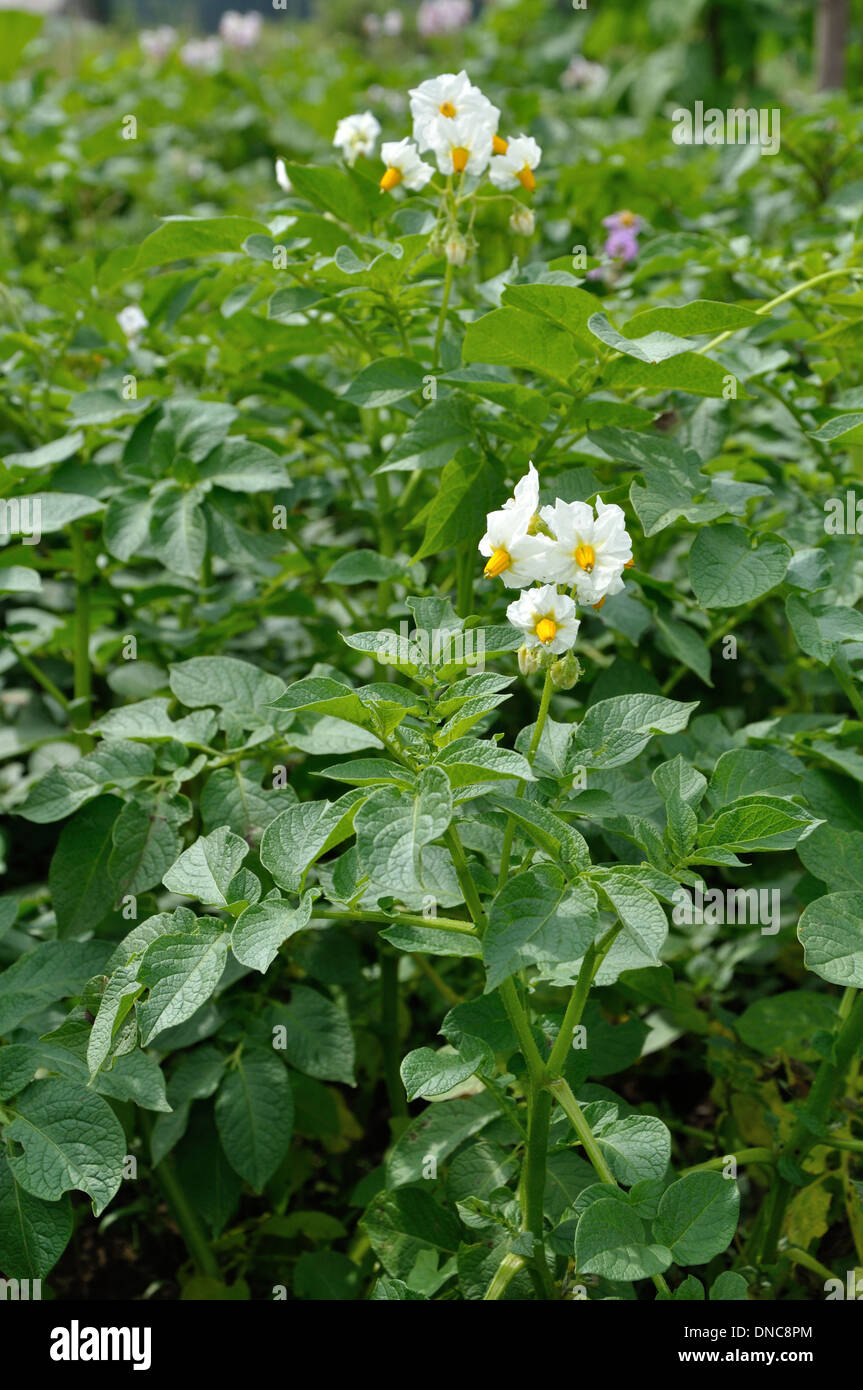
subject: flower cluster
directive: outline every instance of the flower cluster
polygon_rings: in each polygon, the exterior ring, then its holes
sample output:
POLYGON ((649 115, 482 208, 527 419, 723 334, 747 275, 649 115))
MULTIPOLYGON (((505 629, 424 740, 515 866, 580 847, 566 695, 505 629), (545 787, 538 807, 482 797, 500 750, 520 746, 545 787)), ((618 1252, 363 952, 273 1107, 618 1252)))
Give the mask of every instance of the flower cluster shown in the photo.
POLYGON ((470 0, 423 0, 417 15, 417 30, 421 37, 426 38, 453 33, 466 26, 471 18, 471 7, 470 0))
MULTIPOLYGON (((637 257, 639 249, 638 237, 643 227, 643 221, 639 216, 628 210, 623 210, 603 218, 602 224, 608 232, 603 249, 604 254, 611 260, 612 279, 627 264, 637 257)), ((588 272, 588 279, 602 279, 605 271, 601 266, 588 272)))
MULTIPOLYGON (((459 210, 485 175, 505 195, 520 189, 531 194, 536 187, 535 171, 541 161, 542 149, 530 135, 521 134, 508 139, 498 134, 501 112, 462 71, 430 78, 409 92, 413 136, 382 143, 381 154, 385 167, 380 183, 381 192, 392 193, 400 187, 412 192, 420 191, 433 180, 436 172, 447 180, 445 188, 435 187, 442 196, 437 226, 431 240, 433 248, 443 252, 451 264, 463 265, 473 247, 472 229, 473 212, 464 235, 459 226, 459 210), (466 180, 474 180, 465 193, 466 180)), ((360 155, 372 155, 381 127, 370 111, 345 117, 338 124, 333 142, 351 167, 360 155)), ((509 226, 519 235, 531 235, 536 225, 532 210, 511 196, 513 208, 509 226)))
POLYGON ((621 507, 597 499, 596 508, 584 502, 566 502, 557 497, 552 505, 539 506, 539 477, 533 463, 500 510, 487 514, 487 531, 479 543, 479 551, 487 560, 484 571, 486 578, 500 578, 506 587, 523 590, 506 611, 509 621, 524 632, 525 642, 519 657, 522 670, 536 669, 535 657, 543 652, 557 656, 573 648, 579 628, 576 604, 599 609, 607 598, 623 590, 623 571, 633 564, 632 548, 621 507), (533 582, 542 587, 528 589, 533 582))
POLYGON ((401 34, 403 26, 403 17, 401 11, 397 9, 389 9, 382 16, 372 12, 365 15, 362 21, 362 30, 367 37, 374 38, 381 36, 390 37, 397 37, 401 34))
POLYGON ((220 69, 222 60, 222 45, 220 39, 214 35, 201 39, 190 39, 182 47, 179 54, 181 63, 187 68, 212 75, 220 69))
POLYGON ((146 57, 158 62, 163 60, 175 49, 178 39, 177 29, 169 25, 161 25, 151 29, 142 29, 139 34, 139 44, 146 57))
POLYGON ((572 58, 568 66, 561 75, 560 82, 564 90, 582 91, 586 97, 597 97, 606 87, 609 77, 608 70, 600 64, 592 62, 579 53, 572 58))
POLYGON ((219 25, 219 34, 226 46, 235 50, 248 50, 254 47, 260 39, 262 27, 262 18, 259 12, 253 11, 243 13, 233 10, 227 10, 222 14, 219 25))

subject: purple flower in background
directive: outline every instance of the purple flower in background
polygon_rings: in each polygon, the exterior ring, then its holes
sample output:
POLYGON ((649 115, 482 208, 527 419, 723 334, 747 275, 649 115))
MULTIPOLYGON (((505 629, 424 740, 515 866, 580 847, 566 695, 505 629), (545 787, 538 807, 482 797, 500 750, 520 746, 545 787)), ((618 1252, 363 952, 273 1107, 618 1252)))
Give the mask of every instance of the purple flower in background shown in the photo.
POLYGON ((417 29, 422 38, 452 33, 467 25, 471 17, 471 7, 470 0, 423 0, 417 15, 417 29))
POLYGON ((610 230, 626 230, 636 237, 643 227, 643 219, 626 209, 603 218, 602 225, 610 230))
POLYGON ((627 263, 635 259, 639 249, 637 233, 632 228, 614 228, 607 237, 604 248, 605 254, 613 259, 627 263))

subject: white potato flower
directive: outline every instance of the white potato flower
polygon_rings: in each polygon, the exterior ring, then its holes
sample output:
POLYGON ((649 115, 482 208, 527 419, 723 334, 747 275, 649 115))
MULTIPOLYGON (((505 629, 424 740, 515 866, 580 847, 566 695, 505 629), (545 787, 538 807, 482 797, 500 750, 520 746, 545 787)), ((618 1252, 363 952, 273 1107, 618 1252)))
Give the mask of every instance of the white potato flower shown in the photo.
POLYGON ((345 117, 339 120, 332 144, 339 149, 349 166, 353 166, 360 155, 371 156, 374 152, 377 139, 381 132, 381 126, 373 114, 369 111, 345 117))
POLYGON ((531 535, 528 530, 533 515, 528 508, 511 508, 492 512, 486 516, 487 531, 479 543, 480 553, 488 559, 483 572, 486 578, 501 578, 507 588, 520 588, 539 579, 546 579, 547 561, 552 541, 543 534, 531 535))
POLYGON ((167 25, 161 25, 151 29, 142 29, 139 34, 139 43, 142 50, 147 57, 159 61, 167 57, 176 45, 178 38, 177 30, 173 26, 167 25))
POLYGON ((589 504, 582 502, 567 503, 558 498, 553 505, 541 508, 540 516, 554 537, 548 557, 548 578, 575 587, 579 602, 596 607, 624 588, 622 571, 632 564, 632 548, 622 509, 615 504, 606 505, 597 497, 596 514, 589 504))
POLYGON ((228 47, 240 51, 253 48, 260 38, 262 27, 262 15, 256 11, 243 13, 233 10, 227 10, 222 14, 219 25, 219 35, 228 47))
POLYGON ((398 142, 385 142, 381 148, 381 156, 386 166, 385 172, 380 181, 381 191, 389 192, 402 182, 409 191, 418 191, 424 187, 435 173, 433 167, 421 159, 416 147, 408 137, 398 142))
POLYGON ((202 39, 190 39, 182 47, 179 54, 182 65, 189 69, 209 74, 213 74, 220 69, 222 58, 222 44, 218 36, 212 35, 202 39))
POLYGON ((537 513, 539 508, 539 475, 532 461, 530 461, 527 474, 523 476, 515 486, 513 496, 503 504, 503 509, 508 511, 515 510, 526 513, 530 522, 537 513))
POLYGON ((509 223, 511 229, 516 235, 530 236, 534 233, 536 224, 534 212, 531 208, 519 205, 510 216, 509 223))
POLYGON ((479 177, 486 171, 492 154, 492 130, 486 123, 469 116, 461 116, 445 122, 439 129, 432 146, 439 172, 448 175, 465 173, 479 177))
POLYGON ((148 327, 149 321, 138 305, 130 304, 123 308, 115 317, 130 346, 134 346, 143 330, 148 327))
POLYGON ((554 585, 549 584, 536 589, 522 592, 507 608, 507 617, 510 623, 525 634, 525 644, 528 648, 541 647, 554 654, 560 654, 570 650, 576 641, 580 623, 575 616, 575 602, 567 595, 559 594, 554 585))
POLYGON ((410 107, 414 125, 414 138, 420 151, 437 150, 438 145, 448 141, 447 128, 450 122, 466 119, 474 125, 487 128, 491 138, 496 131, 501 113, 471 81, 464 70, 457 74, 447 73, 425 81, 419 87, 410 90, 410 107))
POLYGON ((494 185, 503 190, 511 190, 520 184, 528 191, 534 191, 537 182, 532 171, 540 164, 542 152, 538 143, 531 137, 523 134, 506 142, 505 152, 495 154, 491 160, 489 176, 494 185))

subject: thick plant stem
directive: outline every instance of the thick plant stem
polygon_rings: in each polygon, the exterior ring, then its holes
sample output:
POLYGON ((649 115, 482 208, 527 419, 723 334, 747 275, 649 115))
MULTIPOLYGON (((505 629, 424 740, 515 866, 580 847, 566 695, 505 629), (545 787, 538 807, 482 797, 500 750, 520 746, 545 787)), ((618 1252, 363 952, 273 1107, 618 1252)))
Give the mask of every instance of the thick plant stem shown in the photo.
MULTIPOLYGON (((539 745, 548 714, 553 687, 551 676, 551 667, 546 672, 539 711, 527 753, 527 761, 531 764, 539 745)), ((515 831, 515 819, 509 815, 504 835, 499 876, 499 888, 503 887, 508 877, 512 845, 515 831)), ((515 796, 521 798, 524 794, 526 786, 525 781, 520 781, 515 796)))
MULTIPOLYGON (((567 1082, 561 1077, 548 1082, 547 1086, 570 1120, 590 1162, 601 1181, 610 1186, 619 1186, 597 1143, 590 1127, 567 1082)), ((670 1290, 662 1274, 653 1274, 652 1281, 661 1294, 670 1296, 670 1290)))
POLYGON ((92 687, 89 654, 90 620, 90 591, 91 575, 86 554, 84 535, 79 527, 73 526, 71 532, 71 546, 73 558, 75 585, 75 627, 73 661, 74 683, 74 700, 85 702, 79 715, 81 727, 89 722, 92 687))
POLYGON ((525 1266, 526 1261, 522 1256, 511 1253, 507 1253, 503 1258, 484 1296, 484 1301, 500 1300, 512 1280, 525 1266))
MULTIPOLYGON (((832 1103, 837 1097, 854 1059, 863 1043, 863 993, 852 988, 846 991, 839 1014, 844 1020, 834 1042, 834 1062, 822 1062, 803 1111, 804 1118, 798 1120, 781 1154, 799 1167, 810 1150, 819 1142, 815 1131, 827 1121, 832 1103)), ((756 1258, 761 1264, 770 1264, 776 1259, 778 1242, 781 1235, 787 1206, 794 1189, 793 1183, 782 1175, 771 1190, 764 1225, 764 1238, 756 1258)))
POLYGON ((452 285, 454 270, 452 263, 447 262, 443 291, 442 301, 438 321, 433 352, 433 368, 437 370, 439 363, 440 351, 445 325, 452 285))
POLYGON ((391 1113, 397 1117, 405 1117, 408 1112, 406 1095, 401 1079, 399 1064, 398 991, 398 958, 393 950, 384 945, 380 955, 381 989, 381 1038, 384 1061, 384 1076, 391 1113))
MULTIPOLYGON (((165 1200, 176 1222, 187 1249, 200 1274, 213 1279, 221 1281, 222 1277, 217 1260, 209 1244, 203 1227, 197 1215, 189 1203, 184 1190, 168 1157, 158 1165, 151 1166, 151 1173, 165 1200)), ((150 1146, 150 1119, 144 1112, 140 1112, 143 1132, 149 1149, 150 1146)))

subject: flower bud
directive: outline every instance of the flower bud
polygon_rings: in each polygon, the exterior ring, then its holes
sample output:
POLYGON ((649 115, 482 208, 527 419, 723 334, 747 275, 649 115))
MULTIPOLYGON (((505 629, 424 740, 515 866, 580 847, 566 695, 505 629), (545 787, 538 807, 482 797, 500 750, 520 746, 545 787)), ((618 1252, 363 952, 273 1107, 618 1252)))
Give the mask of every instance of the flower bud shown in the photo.
POLYGON ((535 673, 539 668, 539 660, 540 654, 539 649, 528 647, 525 643, 519 648, 518 655, 518 659, 519 669, 522 675, 527 676, 535 673))
POLYGON ((513 212, 509 220, 510 229, 516 234, 523 236, 530 236, 534 233, 536 224, 533 210, 525 206, 519 206, 513 212))
POLYGON ((572 651, 568 651, 551 665, 551 681, 556 688, 566 690, 572 688, 578 681, 582 673, 581 664, 572 651))
POLYGON ((459 233, 452 233, 446 240, 444 246, 444 253, 447 261, 453 266, 460 267, 464 265, 468 257, 468 243, 459 233))

